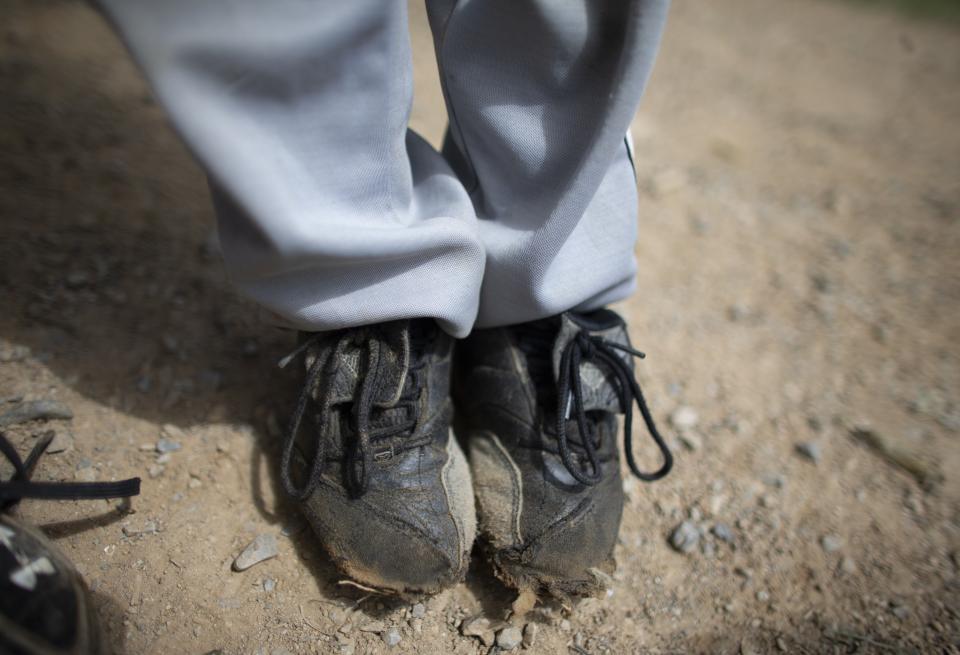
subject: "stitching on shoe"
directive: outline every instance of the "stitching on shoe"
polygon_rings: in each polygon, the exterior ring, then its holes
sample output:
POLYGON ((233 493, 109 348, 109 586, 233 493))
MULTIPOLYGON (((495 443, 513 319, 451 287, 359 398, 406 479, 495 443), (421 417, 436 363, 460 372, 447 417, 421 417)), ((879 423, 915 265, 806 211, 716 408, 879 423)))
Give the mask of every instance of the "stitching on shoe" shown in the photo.
POLYGON ((453 459, 452 446, 455 442, 455 437, 451 434, 449 438, 446 450, 447 452, 447 460, 441 470, 441 484, 447 504, 448 511, 456 528, 458 537, 458 570, 462 570, 464 566, 465 550, 464 546, 466 539, 465 530, 460 518, 452 510, 454 505, 451 494, 448 489, 450 485, 449 474, 453 466, 453 459))
POLYGON ((520 518, 523 510, 522 493, 522 478, 518 467, 501 442, 496 434, 485 430, 482 434, 488 436, 503 459, 505 459, 511 472, 512 492, 512 514, 511 521, 514 532, 515 544, 522 545, 523 541, 520 529, 520 518))

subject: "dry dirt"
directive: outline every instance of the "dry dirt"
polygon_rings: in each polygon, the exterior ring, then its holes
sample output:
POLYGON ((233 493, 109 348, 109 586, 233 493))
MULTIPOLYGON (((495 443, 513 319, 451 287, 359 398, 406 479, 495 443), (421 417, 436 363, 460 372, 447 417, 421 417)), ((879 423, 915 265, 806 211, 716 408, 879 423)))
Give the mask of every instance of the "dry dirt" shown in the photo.
MULTIPOLYGON (((696 426, 671 431, 679 462, 668 480, 650 486, 630 483, 612 596, 570 608, 547 604, 528 615, 540 627, 532 653, 959 652, 960 339, 960 30, 849 5, 808 0, 677 0, 653 81, 634 125, 641 193, 640 289, 624 306, 636 345, 649 353, 640 379, 663 424, 682 406, 696 412, 696 426), (672 550, 667 538, 685 518, 702 537, 687 554, 672 550), (799 453, 797 444, 813 444, 818 462, 799 453), (718 524, 729 528, 732 544, 710 532, 718 524)), ((201 173, 178 142, 115 38, 85 5, 68 1, 4 0, 0 13, 0 411, 22 399, 60 399, 74 410, 73 420, 16 425, 7 432, 24 451, 44 430, 55 429, 71 447, 41 459, 39 479, 144 477, 143 492, 126 514, 113 503, 23 503, 18 512, 57 540, 92 587, 113 649, 119 653, 381 653, 388 650, 379 632, 396 627, 401 640, 390 653, 477 653, 489 650, 457 629, 461 621, 482 613, 497 621, 513 599, 477 557, 467 582, 418 608, 343 586, 280 492, 275 473, 276 431, 292 389, 271 371, 293 336, 263 326, 252 308, 232 295, 208 238, 212 221, 201 173), (277 535, 280 556, 239 574, 230 570, 237 552, 262 532, 277 535), (164 427, 181 448, 162 459, 153 449, 164 427)), ((436 144, 444 120, 421 6, 413 6, 418 95, 412 123, 436 144)))

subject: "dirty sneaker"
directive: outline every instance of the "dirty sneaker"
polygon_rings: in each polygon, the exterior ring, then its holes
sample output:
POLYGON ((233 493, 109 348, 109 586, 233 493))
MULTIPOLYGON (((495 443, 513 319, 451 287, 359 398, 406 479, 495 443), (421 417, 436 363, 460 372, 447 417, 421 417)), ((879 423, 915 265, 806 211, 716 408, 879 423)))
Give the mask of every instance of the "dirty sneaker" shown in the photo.
POLYGON ((341 570, 357 582, 382 591, 432 593, 458 582, 466 572, 475 532, 475 511, 469 471, 464 455, 450 434, 452 408, 449 392, 452 341, 432 320, 416 319, 303 335, 301 346, 282 362, 282 366, 302 353, 306 371, 300 396, 287 430, 281 464, 283 486, 298 502, 326 551, 341 570))
POLYGON ((52 432, 41 438, 25 461, 21 459, 6 437, 0 432, 0 451, 12 466, 13 474, 8 480, 0 480, 0 653, 35 655, 100 654, 106 651, 89 593, 77 571, 55 545, 41 533, 15 520, 6 513, 22 498, 59 499, 98 499, 133 496, 139 493, 140 478, 111 482, 34 482, 30 477, 37 460, 53 439, 52 432))
POLYGON ((670 472, 672 456, 658 432, 633 373, 633 357, 644 357, 630 346, 624 319, 609 309, 586 314, 570 313, 516 326, 475 331, 458 348, 454 376, 458 434, 469 443, 470 462, 478 506, 480 531, 490 549, 496 572, 507 584, 521 590, 563 596, 596 594, 607 587, 614 568, 613 551, 622 515, 623 497, 617 441, 617 413, 625 413, 624 449, 630 469, 642 480, 656 480, 670 472), (631 433, 634 402, 638 406, 649 431, 663 457, 663 465, 653 473, 641 472, 633 456, 631 433))

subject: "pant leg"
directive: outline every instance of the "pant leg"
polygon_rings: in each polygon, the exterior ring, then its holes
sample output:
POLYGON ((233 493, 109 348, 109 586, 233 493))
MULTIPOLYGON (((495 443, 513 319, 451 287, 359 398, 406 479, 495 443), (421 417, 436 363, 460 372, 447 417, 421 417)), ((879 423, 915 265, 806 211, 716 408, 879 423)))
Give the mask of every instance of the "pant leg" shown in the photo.
POLYGON ((441 156, 407 128, 412 95, 412 64, 405 2, 269 0, 100 0, 100 5, 125 40, 184 139, 208 173, 213 187, 223 254, 228 271, 242 292, 301 329, 323 330, 409 317, 435 317, 448 332, 463 337, 474 324, 485 259, 469 195, 441 156))
POLYGON ((430 0, 429 12, 451 126, 445 153, 469 190, 476 210, 487 257, 477 327, 487 327, 527 321, 572 309, 592 309, 626 297, 634 289, 637 197, 634 174, 625 136, 646 84, 666 17, 669 0, 430 0))

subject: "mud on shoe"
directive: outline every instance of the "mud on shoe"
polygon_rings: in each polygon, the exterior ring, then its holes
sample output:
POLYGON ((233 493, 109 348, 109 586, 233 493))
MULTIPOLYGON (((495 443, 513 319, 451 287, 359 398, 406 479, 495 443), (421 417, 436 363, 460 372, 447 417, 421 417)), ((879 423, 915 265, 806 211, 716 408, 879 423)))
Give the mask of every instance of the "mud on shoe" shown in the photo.
POLYGON ((302 335, 301 346, 281 364, 303 355, 305 366, 303 386, 286 434, 281 464, 282 481, 287 492, 296 499, 326 552, 343 572, 361 584, 387 592, 434 593, 459 581, 466 572, 475 532, 475 510, 469 470, 464 455, 450 433, 452 406, 448 393, 453 341, 430 320, 419 319, 302 335))
POLYGON ((623 493, 619 462, 617 414, 625 414, 624 449, 630 469, 643 480, 656 480, 670 472, 672 456, 657 430, 633 372, 633 358, 644 355, 631 347, 623 319, 608 309, 585 314, 570 313, 516 326, 475 331, 458 348, 453 380, 458 433, 467 443, 478 509, 480 533, 490 551, 497 575, 514 588, 562 596, 595 595, 606 588, 614 568, 613 551, 622 517, 623 493), (664 461, 652 474, 641 471, 633 457, 631 433, 635 403, 664 461))

